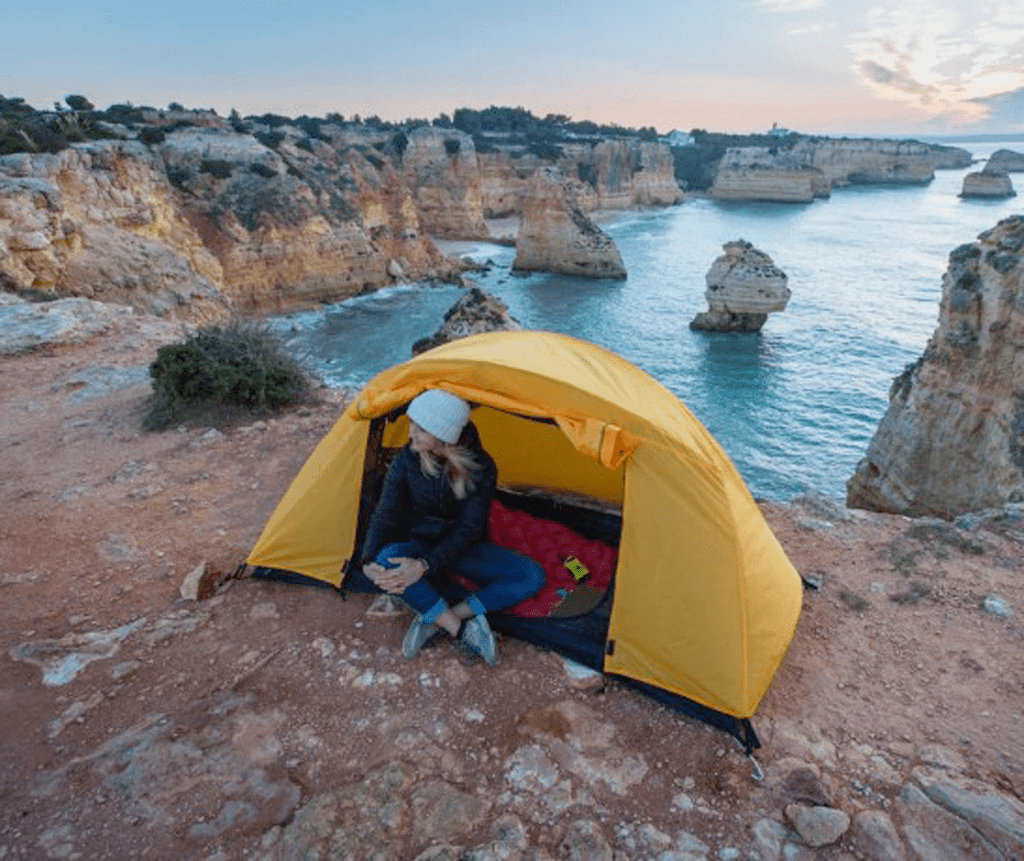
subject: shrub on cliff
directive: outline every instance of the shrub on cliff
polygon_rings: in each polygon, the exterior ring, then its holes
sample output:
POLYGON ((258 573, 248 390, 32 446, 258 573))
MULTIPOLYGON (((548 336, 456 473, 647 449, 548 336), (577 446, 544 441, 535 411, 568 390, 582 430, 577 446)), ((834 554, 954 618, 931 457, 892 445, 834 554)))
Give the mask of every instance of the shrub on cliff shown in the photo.
POLYGON ((310 394, 311 380, 298 363, 284 352, 277 338, 267 329, 249 324, 233 323, 227 326, 206 326, 185 341, 160 347, 149 369, 154 389, 143 424, 147 430, 157 430, 184 422, 219 426, 257 415, 269 414, 304 401, 310 394))
POLYGON ((210 174, 216 178, 221 179, 226 179, 230 177, 232 173, 232 164, 227 160, 202 160, 200 167, 200 171, 210 174))
POLYGON ((686 188, 692 190, 706 190, 713 184, 718 165, 725 152, 725 146, 714 144, 697 144, 689 146, 671 148, 674 160, 674 176, 686 188))

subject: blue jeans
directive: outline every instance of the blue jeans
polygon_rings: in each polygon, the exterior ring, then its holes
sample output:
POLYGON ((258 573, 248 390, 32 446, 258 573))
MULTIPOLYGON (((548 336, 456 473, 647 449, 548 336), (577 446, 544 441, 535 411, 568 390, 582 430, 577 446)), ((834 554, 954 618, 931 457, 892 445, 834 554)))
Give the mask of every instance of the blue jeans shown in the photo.
MULTIPOLYGON (((481 542, 472 545, 447 567, 452 571, 472 581, 481 587, 466 598, 467 605, 478 615, 512 606, 537 593, 544 585, 546 578, 543 568, 534 560, 520 553, 488 543, 481 542)), ((423 617, 424 622, 431 623, 449 606, 425 576, 407 588, 400 597, 423 617)), ((398 567, 389 558, 406 557, 419 558, 430 546, 416 539, 386 545, 377 555, 376 562, 384 568, 398 567)))

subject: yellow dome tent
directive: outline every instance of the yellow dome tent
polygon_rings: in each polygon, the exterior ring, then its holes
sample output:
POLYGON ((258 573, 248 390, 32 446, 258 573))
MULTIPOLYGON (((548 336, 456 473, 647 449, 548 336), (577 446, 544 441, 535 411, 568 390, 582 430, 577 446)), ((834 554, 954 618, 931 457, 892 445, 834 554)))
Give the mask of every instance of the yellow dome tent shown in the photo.
POLYGON ((406 443, 408 423, 401 411, 414 396, 431 387, 447 390, 474 404, 473 417, 484 446, 498 464, 499 485, 585 496, 621 509, 621 531, 610 613, 598 669, 697 704, 697 715, 732 731, 749 749, 757 743, 749 722, 771 681, 792 638, 801 608, 802 583, 729 458, 708 431, 672 393, 643 371, 608 350, 568 336, 538 330, 480 334, 445 344, 376 375, 355 399, 306 462, 274 512, 247 560, 248 565, 297 573, 338 586, 358 555, 362 528, 375 503, 373 475, 381 472, 384 452, 406 443))

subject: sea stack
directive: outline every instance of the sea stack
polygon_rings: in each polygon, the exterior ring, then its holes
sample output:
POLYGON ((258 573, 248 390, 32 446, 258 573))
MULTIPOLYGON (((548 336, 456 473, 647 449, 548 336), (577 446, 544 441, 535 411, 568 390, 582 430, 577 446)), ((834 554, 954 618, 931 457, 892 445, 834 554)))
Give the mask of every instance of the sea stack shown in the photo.
POLYGON ((412 346, 413 356, 445 343, 474 334, 497 331, 518 330, 522 328, 521 324, 508 313, 508 308, 500 299, 475 287, 470 287, 444 314, 442 326, 431 335, 418 340, 412 346))
POLYGON ((1006 149, 1000 149, 993 153, 987 161, 984 170, 989 172, 993 171, 1014 172, 1019 172, 1024 171, 1024 154, 1006 149))
POLYGON ((1009 176, 1005 171, 997 170, 990 170, 986 167, 983 171, 968 173, 964 178, 960 197, 1001 198, 1015 196, 1015 191, 1009 176))
POLYGON ((522 224, 517 241, 517 252, 512 265, 512 271, 545 271, 594 278, 625 278, 627 274, 617 247, 611 237, 595 225, 577 204, 571 182, 556 168, 544 167, 537 170, 532 181, 529 196, 525 203, 522 224))
POLYGON ((847 487, 848 506, 912 516, 953 517, 963 513, 1024 500, 1024 216, 1012 216, 951 253, 943 284, 938 326, 921 356, 897 377, 890 388, 888 409, 847 487))
POLYGON ((771 257, 754 247, 750 242, 741 239, 723 244, 725 253, 714 261, 706 276, 707 289, 705 295, 710 310, 697 314, 690 324, 690 329, 720 332, 759 332, 770 313, 784 310, 791 295, 786 274, 774 265, 771 257))

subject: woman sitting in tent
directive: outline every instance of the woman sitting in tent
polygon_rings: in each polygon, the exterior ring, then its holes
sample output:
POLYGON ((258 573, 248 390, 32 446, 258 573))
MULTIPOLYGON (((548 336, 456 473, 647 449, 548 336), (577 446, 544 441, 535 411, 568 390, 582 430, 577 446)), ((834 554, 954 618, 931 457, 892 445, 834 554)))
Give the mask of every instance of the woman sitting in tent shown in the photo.
POLYGON ((496 463, 482 448, 476 427, 469 421, 471 407, 465 401, 443 390, 431 389, 412 399, 406 414, 410 421, 409 444, 395 455, 386 474, 380 499, 370 522, 362 552, 363 572, 378 588, 402 598, 417 614, 403 641, 403 656, 411 659, 434 634, 442 630, 461 641, 490 665, 496 663, 496 647, 485 613, 514 605, 538 592, 546 582, 541 565, 524 555, 485 542, 488 513, 496 482, 496 463), (454 572, 481 587, 451 608, 428 578, 443 571, 454 572))

